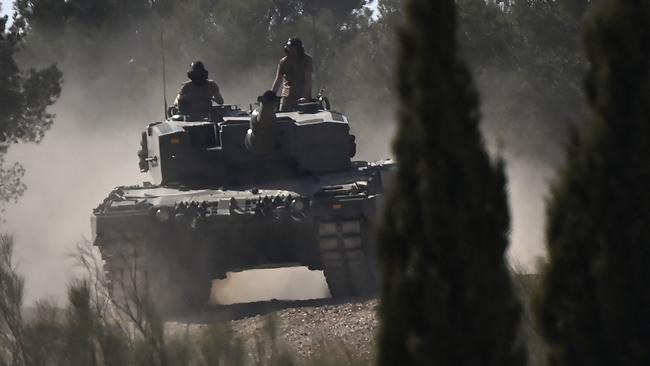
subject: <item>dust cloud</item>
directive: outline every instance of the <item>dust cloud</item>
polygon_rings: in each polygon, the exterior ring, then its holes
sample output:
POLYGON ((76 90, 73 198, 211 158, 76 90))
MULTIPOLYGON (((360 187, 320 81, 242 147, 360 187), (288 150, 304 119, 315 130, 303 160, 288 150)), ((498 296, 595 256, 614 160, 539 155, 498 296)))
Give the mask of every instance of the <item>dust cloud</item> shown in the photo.
MULTIPOLYGON (((136 153, 139 148, 140 134, 146 124, 161 119, 163 113, 162 78, 153 78, 149 82, 152 91, 150 95, 141 96, 136 106, 123 109, 114 109, 120 102, 103 99, 89 92, 98 90, 91 80, 81 81, 73 76, 64 86, 62 95, 52 110, 57 116, 51 129, 40 144, 13 145, 6 156, 8 163, 19 161, 27 171, 23 181, 29 188, 16 204, 7 206, 0 230, 13 235, 16 243, 15 253, 20 272, 26 276, 25 304, 45 298, 61 301, 65 300, 66 285, 75 273, 75 262, 72 256, 78 244, 90 238, 90 218, 92 211, 115 186, 139 184, 149 179, 148 174, 140 174, 136 153)), ((327 296, 327 288, 322 272, 311 272, 303 268, 251 271, 234 274, 218 287, 224 293, 218 298, 227 301, 261 300, 274 298, 291 299, 321 298, 327 296)), ((270 70, 257 70, 220 85, 227 103, 240 104, 245 108, 270 86, 274 73, 270 70)), ((171 101, 184 77, 187 65, 169 69, 167 99, 171 101)), ((111 85, 116 91, 120 85, 111 85)))
POLYGON ((233 273, 229 273, 226 279, 213 281, 211 302, 217 304, 228 304, 276 299, 281 300, 304 300, 325 298, 330 296, 322 271, 311 271, 305 267, 291 267, 278 269, 259 269, 233 273))
POLYGON ((74 263, 70 257, 78 243, 90 239, 90 213, 115 186, 141 183, 144 177, 140 176, 135 155, 139 141, 139 131, 144 123, 134 121, 131 127, 112 128, 76 119, 74 109, 77 97, 73 88, 64 88, 61 98, 53 110, 57 115, 54 125, 40 144, 13 145, 10 149, 6 160, 21 162, 26 169, 24 180, 28 188, 16 205, 8 206, 5 216, 4 230, 14 235, 16 244, 15 252, 20 272, 26 276, 26 303, 45 297, 60 299, 64 297, 67 282, 71 275, 74 263))
POLYGON ((534 272, 539 258, 547 256, 544 244, 545 238, 545 197, 547 197, 549 184, 555 175, 555 169, 545 163, 529 157, 506 155, 505 158, 507 166, 509 201, 511 214, 511 242, 508 253, 509 258, 513 265, 524 270, 529 273, 534 272))
MULTIPOLYGON (((149 179, 148 175, 139 173, 136 154, 139 147, 140 132, 147 123, 162 119, 163 111, 162 78, 155 71, 144 80, 150 92, 145 95, 134 95, 116 80, 109 79, 120 68, 107 68, 102 75, 89 75, 72 67, 76 62, 59 64, 65 74, 62 96, 52 110, 57 116, 53 126, 40 144, 13 145, 8 152, 7 162, 19 161, 27 170, 24 181, 29 188, 17 204, 8 206, 0 230, 14 235, 16 244, 15 251, 20 270, 26 277, 26 305, 42 298, 65 299, 66 284, 73 274, 74 262, 70 257, 78 243, 90 238, 90 218, 92 211, 115 186, 137 184, 149 179)), ((543 255, 543 199, 552 171, 544 164, 517 154, 509 154, 507 145, 505 151, 507 161, 512 212, 512 243, 509 256, 530 269, 538 256, 543 255)), ((289 299, 320 298, 328 295, 322 272, 311 272, 302 267, 276 270, 248 271, 230 275, 229 279, 215 282, 214 301, 225 303, 276 298, 289 299)), ((365 110, 341 111, 349 115, 352 132, 357 136, 358 158, 371 161, 392 157, 390 145, 396 126, 394 109, 386 108, 380 120, 364 120, 365 110)), ((208 63, 211 77, 219 83, 226 103, 241 104, 245 108, 272 83, 275 65, 253 70, 241 75, 229 75, 221 70, 212 69, 208 63)), ((191 60, 170 59, 167 69, 167 100, 171 102, 191 60)), ((126 44, 116 39, 114 53, 107 49, 105 55, 121 55, 118 49, 126 44)), ((108 65, 124 65, 132 60, 103 60, 108 65)), ((488 130, 486 135, 498 135, 498 131, 488 130)), ((488 114, 486 125, 501 126, 490 123, 488 114)), ((330 96, 335 103, 337 96, 330 96)))
MULTIPOLYGON (((545 198, 548 193, 549 184, 556 176, 556 168, 552 158, 525 153, 519 145, 527 143, 519 126, 514 119, 503 119, 503 114, 497 111, 503 105, 503 101, 496 98, 485 98, 481 107, 484 115, 481 123, 488 148, 493 157, 500 153, 506 164, 511 221, 510 243, 508 257, 514 266, 528 272, 533 272, 540 257, 545 257, 546 253, 544 245, 545 209, 545 198)), ((358 121, 351 116, 363 116, 363 111, 353 111, 350 115, 351 130, 357 137, 357 158, 370 161, 394 157, 390 147, 396 128, 396 114, 394 110, 386 109, 383 114, 386 119, 371 121, 364 120, 358 121)), ((555 140, 546 143, 558 145, 562 142, 559 137, 555 140)), ((495 95, 484 91, 480 95, 495 95)), ((539 140, 533 143, 540 144, 539 140)))
MULTIPOLYGON (((102 116, 103 124, 85 120, 94 114, 83 112, 89 109, 88 100, 72 85, 66 85, 61 98, 54 109, 58 118, 40 145, 29 144, 12 146, 7 157, 8 161, 20 161, 27 171, 24 181, 29 188, 18 204, 7 207, 5 230, 15 235, 17 260, 21 272, 26 275, 26 304, 45 297, 62 300, 65 296, 66 284, 72 275, 74 263, 70 256, 77 244, 90 236, 90 216, 92 211, 114 187, 120 185, 139 184, 149 177, 138 172, 136 153, 140 131, 147 122, 160 119, 162 95, 155 95, 148 99, 142 109, 133 112, 131 117, 125 110, 102 116), (85 103, 81 112, 74 112, 78 103, 85 103)), ((512 221, 510 257, 531 271, 537 257, 544 255, 543 240, 544 198, 553 170, 545 164, 529 158, 506 154, 512 221)), ((215 281, 213 299, 220 303, 244 302, 271 299, 305 299, 326 297, 328 293, 322 272, 312 272, 302 268, 248 271, 232 274, 225 281, 215 281)), ((383 159, 391 156, 390 145, 395 126, 388 115, 385 121, 358 123, 351 119, 352 130, 358 137, 359 158, 369 160, 383 159)), ((254 96, 267 85, 252 75, 248 83, 255 85, 247 89, 224 86, 225 97, 232 101, 254 100, 254 96)))
POLYGON ((515 268, 531 273, 535 271, 540 258, 546 257, 545 240, 545 201, 549 191, 549 185, 555 178, 564 155, 562 148, 566 134, 564 130, 554 130, 551 123, 544 123, 552 118, 528 97, 524 96, 519 100, 514 100, 510 97, 520 81, 511 70, 494 70, 489 75, 476 78, 481 103, 480 107, 482 115, 481 126, 488 150, 492 156, 499 156, 505 159, 511 221, 510 244, 507 256, 515 268), (535 108, 528 113, 537 117, 534 122, 522 121, 511 115, 513 110, 535 108))

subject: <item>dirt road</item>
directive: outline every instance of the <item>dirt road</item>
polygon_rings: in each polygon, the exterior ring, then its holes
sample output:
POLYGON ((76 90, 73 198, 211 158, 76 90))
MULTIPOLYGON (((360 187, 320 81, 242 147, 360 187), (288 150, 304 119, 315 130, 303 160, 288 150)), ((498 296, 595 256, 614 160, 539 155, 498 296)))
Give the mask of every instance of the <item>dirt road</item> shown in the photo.
MULTIPOLYGON (((210 323, 219 322, 228 322, 237 335, 245 340, 250 350, 254 347, 256 335, 264 334, 264 328, 271 317, 277 320, 277 327, 278 340, 292 353, 303 359, 308 358, 323 348, 322 344, 341 350, 348 350, 360 359, 370 359, 373 353, 374 341, 378 327, 378 320, 376 315, 378 303, 376 299, 365 300, 349 303, 336 303, 330 299, 286 302, 279 301, 221 307, 212 309, 200 319, 195 319, 190 328, 199 329, 210 323)), ((182 323, 175 323, 169 326, 173 329, 179 329, 187 327, 182 323)))

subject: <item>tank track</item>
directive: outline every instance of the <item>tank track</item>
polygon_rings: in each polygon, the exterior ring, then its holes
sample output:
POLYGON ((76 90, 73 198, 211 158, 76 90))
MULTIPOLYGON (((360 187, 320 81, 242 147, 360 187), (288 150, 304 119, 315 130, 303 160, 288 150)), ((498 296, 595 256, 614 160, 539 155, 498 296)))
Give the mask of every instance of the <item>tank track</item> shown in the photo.
POLYGON ((178 260, 178 253, 171 253, 167 252, 167 256, 161 254, 164 250, 162 245, 154 240, 141 239, 113 241, 101 246, 100 250, 104 264, 104 272, 109 292, 114 303, 122 309, 133 309, 149 302, 154 305, 158 312, 164 316, 173 316, 190 314, 198 311, 207 304, 210 293, 211 282, 208 276, 194 266, 181 269, 183 263, 178 260), (188 271, 187 268, 194 268, 196 271, 188 271))
POLYGON ((353 219, 322 221, 318 223, 318 236, 325 277, 331 294, 333 298, 343 297, 370 296, 377 294, 378 290, 378 281, 372 239, 368 226, 368 222, 361 217, 353 219))

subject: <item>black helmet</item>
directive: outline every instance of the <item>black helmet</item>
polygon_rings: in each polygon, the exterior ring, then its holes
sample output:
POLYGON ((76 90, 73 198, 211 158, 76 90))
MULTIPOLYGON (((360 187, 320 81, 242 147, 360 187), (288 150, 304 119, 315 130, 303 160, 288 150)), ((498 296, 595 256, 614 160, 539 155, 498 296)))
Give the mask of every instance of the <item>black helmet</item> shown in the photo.
POLYGON ((284 47, 285 52, 287 52, 288 48, 294 47, 298 48, 301 53, 304 53, 304 49, 302 41, 298 38, 296 37, 292 37, 290 38, 289 38, 285 46, 284 47))
POLYGON ((194 61, 190 66, 190 70, 187 71, 187 77, 192 80, 206 80, 208 77, 208 72, 205 68, 203 63, 200 61, 194 61))

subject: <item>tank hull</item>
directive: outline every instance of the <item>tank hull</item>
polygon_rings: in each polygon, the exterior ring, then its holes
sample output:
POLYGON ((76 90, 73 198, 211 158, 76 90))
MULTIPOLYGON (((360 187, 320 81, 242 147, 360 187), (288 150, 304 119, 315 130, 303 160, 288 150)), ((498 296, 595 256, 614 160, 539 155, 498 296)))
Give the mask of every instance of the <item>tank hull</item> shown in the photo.
POLYGON ((155 186, 117 187, 95 210, 92 217, 93 242, 99 248, 105 263, 105 272, 115 297, 130 299, 143 289, 157 294, 166 314, 188 311, 207 304, 212 279, 225 278, 227 273, 251 269, 305 266, 313 270, 323 270, 333 297, 365 295, 375 293, 378 281, 375 260, 374 230, 380 197, 393 164, 389 161, 370 164, 355 162, 347 171, 321 175, 307 175, 293 179, 196 190, 155 186))

